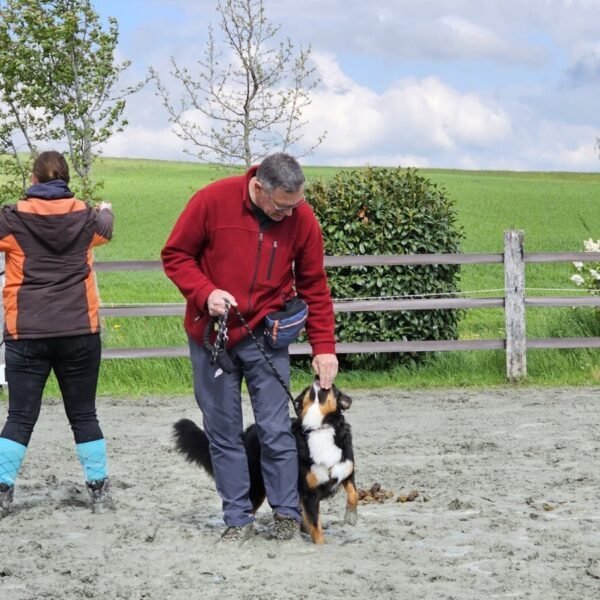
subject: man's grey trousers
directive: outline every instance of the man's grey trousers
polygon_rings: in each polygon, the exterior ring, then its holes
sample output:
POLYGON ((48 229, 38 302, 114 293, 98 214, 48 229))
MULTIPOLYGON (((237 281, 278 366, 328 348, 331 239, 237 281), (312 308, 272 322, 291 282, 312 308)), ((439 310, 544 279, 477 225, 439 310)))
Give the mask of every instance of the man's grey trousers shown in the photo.
MULTIPOLYGON (((227 526, 241 526, 255 520, 248 494, 250 484, 246 452, 242 442, 243 424, 241 400, 241 381, 245 379, 250 396, 261 447, 261 464, 268 502, 275 513, 301 521, 297 488, 298 480, 298 461, 296 443, 290 427, 289 398, 251 337, 246 337, 229 352, 235 367, 232 373, 218 373, 218 365, 211 365, 210 352, 189 337, 195 397, 203 415, 203 425, 208 439, 216 486, 223 503, 224 520, 227 526)), ((264 350, 285 382, 289 382, 289 357, 287 348, 275 350, 264 344, 264 350)))

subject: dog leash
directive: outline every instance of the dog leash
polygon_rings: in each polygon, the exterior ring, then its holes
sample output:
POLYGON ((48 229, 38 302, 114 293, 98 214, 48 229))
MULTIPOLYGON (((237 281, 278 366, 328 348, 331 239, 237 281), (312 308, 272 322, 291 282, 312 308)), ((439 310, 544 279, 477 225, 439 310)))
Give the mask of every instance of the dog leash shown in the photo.
MULTIPOLYGON (((211 364, 218 363, 226 356, 225 345, 228 338, 227 327, 227 320, 232 306, 229 301, 225 300, 225 310, 218 320, 218 326, 217 335, 214 346, 210 346, 211 356, 211 364)), ((299 408, 287 385, 251 329, 243 316, 237 306, 233 306, 234 311, 256 346, 270 367, 279 383, 281 384, 291 402, 297 416, 299 416, 299 408)))
POLYGON ((226 323, 229 315, 229 304, 226 304, 225 311, 223 315, 217 320, 218 324, 217 334, 214 345, 210 343, 210 334, 216 319, 212 319, 207 325, 204 332, 204 345, 211 355, 210 365, 218 364, 220 368, 220 372, 224 371, 229 373, 233 371, 234 366, 229 356, 226 351, 226 345, 228 340, 228 336, 226 323))

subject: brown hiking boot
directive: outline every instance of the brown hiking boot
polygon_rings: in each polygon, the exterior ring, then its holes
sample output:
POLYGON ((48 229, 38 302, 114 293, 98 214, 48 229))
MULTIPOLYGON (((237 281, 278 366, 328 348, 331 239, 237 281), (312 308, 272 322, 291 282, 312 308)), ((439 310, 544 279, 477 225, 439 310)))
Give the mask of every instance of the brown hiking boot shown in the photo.
POLYGON ((240 545, 251 538, 256 534, 253 521, 249 524, 242 526, 229 526, 222 535, 220 539, 220 543, 231 543, 240 545))
POLYGON ((274 516, 275 533, 277 541, 286 541, 300 538, 300 524, 292 517, 288 517, 276 514, 274 516))

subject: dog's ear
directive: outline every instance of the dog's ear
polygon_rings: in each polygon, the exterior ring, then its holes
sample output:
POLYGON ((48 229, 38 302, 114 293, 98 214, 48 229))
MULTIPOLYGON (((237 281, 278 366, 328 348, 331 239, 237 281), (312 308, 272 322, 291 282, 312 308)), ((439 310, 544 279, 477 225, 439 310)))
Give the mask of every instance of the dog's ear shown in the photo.
POLYGON ((350 397, 344 393, 338 391, 339 394, 338 401, 342 409, 342 410, 346 410, 350 408, 352 401, 351 397, 350 397))

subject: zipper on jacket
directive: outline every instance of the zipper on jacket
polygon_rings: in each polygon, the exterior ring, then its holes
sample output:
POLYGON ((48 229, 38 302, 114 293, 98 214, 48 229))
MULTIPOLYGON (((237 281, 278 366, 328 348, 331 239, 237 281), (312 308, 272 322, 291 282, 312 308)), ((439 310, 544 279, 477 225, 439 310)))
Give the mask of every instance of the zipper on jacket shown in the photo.
POLYGON ((253 276, 249 290, 248 303, 248 314, 251 314, 252 310, 252 295, 258 272, 262 250, 263 236, 262 228, 259 233, 258 244, 257 257, 253 276))
POLYGON ((273 244, 267 272, 267 280, 270 280, 273 266, 277 250, 278 245, 278 241, 274 241, 273 244))

